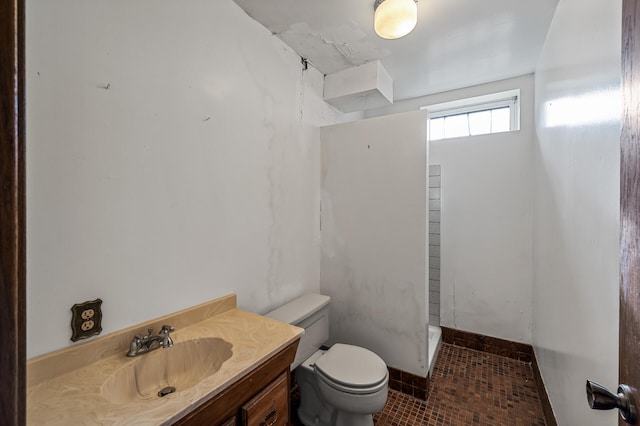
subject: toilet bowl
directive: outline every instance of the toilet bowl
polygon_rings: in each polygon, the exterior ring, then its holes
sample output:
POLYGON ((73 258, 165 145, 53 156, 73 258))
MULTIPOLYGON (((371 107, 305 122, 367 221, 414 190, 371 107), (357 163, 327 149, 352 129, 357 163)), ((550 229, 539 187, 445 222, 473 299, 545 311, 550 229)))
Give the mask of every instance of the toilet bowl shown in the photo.
POLYGON ((388 392, 388 370, 383 360, 373 352, 365 348, 346 344, 336 344, 327 350, 318 349, 328 338, 328 308, 330 300, 328 296, 312 294, 297 299, 266 315, 272 318, 305 328, 305 333, 301 339, 292 369, 296 369, 296 377, 300 387, 301 403, 297 413, 304 426, 373 426, 372 414, 381 411, 386 403, 388 392))

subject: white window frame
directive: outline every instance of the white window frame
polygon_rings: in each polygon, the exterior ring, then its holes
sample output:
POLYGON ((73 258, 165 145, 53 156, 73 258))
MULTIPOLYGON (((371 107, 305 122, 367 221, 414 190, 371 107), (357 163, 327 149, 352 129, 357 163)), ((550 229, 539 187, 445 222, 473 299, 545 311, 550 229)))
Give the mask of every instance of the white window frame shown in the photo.
MULTIPOLYGON (((507 91, 486 95, 447 102, 425 106, 419 109, 429 111, 429 120, 445 117, 471 113, 506 107, 510 108, 510 131, 515 131, 520 130, 520 89, 515 89, 507 91)), ((473 135, 461 137, 472 137, 473 135)), ((446 137, 442 139, 450 139, 446 137)))

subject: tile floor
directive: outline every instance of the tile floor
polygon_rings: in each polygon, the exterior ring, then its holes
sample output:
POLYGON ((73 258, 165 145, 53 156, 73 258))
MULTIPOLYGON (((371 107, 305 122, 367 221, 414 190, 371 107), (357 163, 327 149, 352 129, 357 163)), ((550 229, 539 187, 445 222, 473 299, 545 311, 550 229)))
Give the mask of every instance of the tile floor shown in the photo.
MULTIPOLYGON (((496 355, 443 343, 430 382, 428 401, 419 400, 396 391, 390 390, 388 401, 383 411, 374 416, 375 426, 438 426, 442 425, 521 426, 545 426, 542 408, 530 364, 496 355)), ((292 421, 293 426, 301 426, 293 408, 292 421)), ((293 405, 300 402, 294 396, 293 405)))
POLYGON ((393 390, 389 392, 389 398, 384 410, 374 416, 375 426, 462 425, 503 426, 544 426, 545 422, 541 405, 530 364, 496 355, 443 343, 430 381, 429 396, 427 402, 418 400, 393 390))

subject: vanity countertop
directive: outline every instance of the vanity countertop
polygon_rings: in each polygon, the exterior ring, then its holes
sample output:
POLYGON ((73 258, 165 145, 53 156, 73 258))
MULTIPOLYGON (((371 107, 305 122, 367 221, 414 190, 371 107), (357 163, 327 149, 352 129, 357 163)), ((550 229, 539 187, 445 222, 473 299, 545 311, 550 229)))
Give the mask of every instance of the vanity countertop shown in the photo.
POLYGON ((159 425, 171 424, 225 389, 300 337, 302 329, 236 308, 236 295, 231 295, 133 327, 32 359, 27 364, 27 425, 159 425), (157 397, 145 399, 132 398, 106 398, 104 393, 112 391, 105 384, 117 372, 130 367, 142 357, 150 357, 161 351, 170 351, 174 348, 161 349, 134 357, 127 357, 126 353, 132 337, 136 334, 145 334, 149 326, 158 331, 163 324, 173 325, 176 329, 172 334, 174 346, 186 341, 211 338, 224 340, 231 351, 231 356, 223 362, 218 371, 192 386, 161 398, 157 397))

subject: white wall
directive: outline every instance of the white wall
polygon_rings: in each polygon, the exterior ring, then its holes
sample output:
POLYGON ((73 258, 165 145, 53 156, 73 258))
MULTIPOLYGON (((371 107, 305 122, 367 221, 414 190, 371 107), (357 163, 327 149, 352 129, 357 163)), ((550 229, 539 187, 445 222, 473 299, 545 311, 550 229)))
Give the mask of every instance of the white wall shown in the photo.
POLYGON ((590 378, 612 389, 617 387, 618 356, 619 208, 619 180, 621 0, 560 0, 536 72, 536 181, 534 254, 534 347, 559 425, 617 425, 616 411, 600 412, 589 410, 584 391, 585 379, 590 378))
POLYGON ((534 103, 533 74, 521 77, 413 99, 397 103, 391 108, 372 111, 368 116, 415 109, 425 106, 515 89, 521 89, 521 119, 519 131, 471 137, 430 141, 430 163, 441 165, 441 325, 524 343, 532 343, 532 255, 533 193, 533 107, 534 103))
POLYGON ((103 334, 233 292, 238 294, 240 307, 263 312, 304 292, 319 290, 319 126, 344 119, 322 101, 322 75, 312 68, 303 72, 299 57, 229 0, 193 0, 188 5, 168 0, 151 0, 110 2, 78 0, 28 0, 27 5, 27 120, 28 358, 69 345, 72 304, 100 297, 103 301, 103 334))
MULTIPOLYGON (((532 237, 533 203, 532 176, 533 106, 533 76, 529 75, 484 88, 488 93, 521 88, 521 130, 512 132, 430 142, 430 162, 441 166, 441 325, 524 343, 532 343, 532 237)), ((452 99, 467 97, 466 91, 458 91, 452 99)))
POLYGON ((428 367, 427 352, 428 292, 426 271, 428 254, 426 229, 427 221, 427 188, 426 111, 408 113, 325 127, 321 130, 322 150, 322 234, 321 291, 333 298, 330 313, 331 341, 358 345, 374 350, 388 365, 425 377, 428 367))

